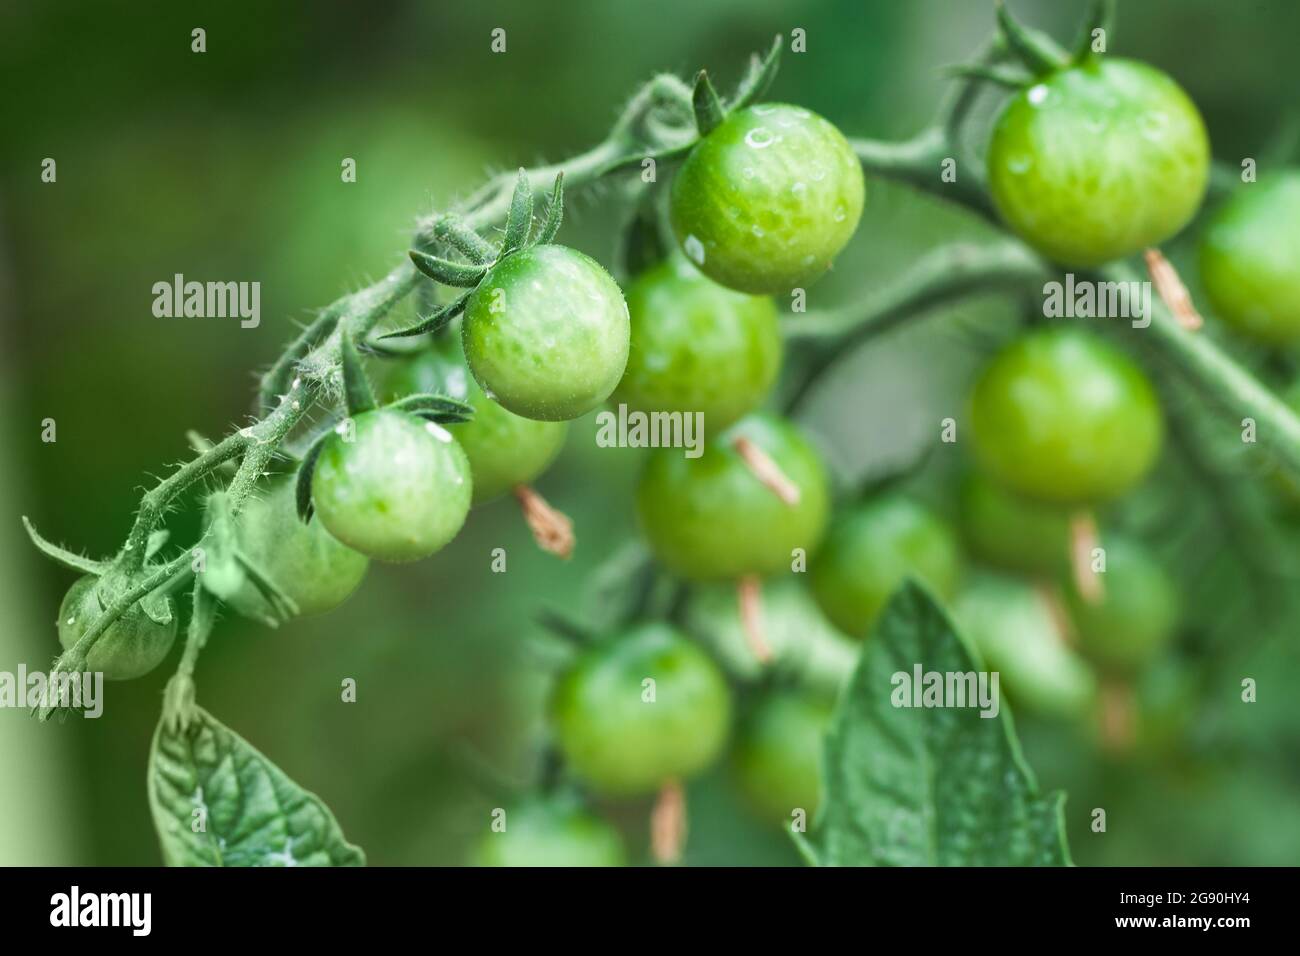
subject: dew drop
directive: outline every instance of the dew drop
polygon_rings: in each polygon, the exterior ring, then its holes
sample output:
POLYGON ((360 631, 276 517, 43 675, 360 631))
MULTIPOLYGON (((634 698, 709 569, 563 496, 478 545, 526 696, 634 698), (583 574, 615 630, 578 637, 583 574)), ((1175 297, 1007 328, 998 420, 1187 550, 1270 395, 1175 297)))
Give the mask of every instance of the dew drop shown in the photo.
POLYGON ((824 166, 818 164, 812 168, 811 177, 814 181, 819 182, 825 179, 827 174, 824 166))
POLYGON ((748 132, 745 136, 745 143, 752 148, 757 149, 763 149, 773 144, 776 140, 775 135, 765 127, 756 127, 748 132))
POLYGON ((763 104, 752 107, 752 111, 755 115, 764 116, 769 115, 776 111, 776 106, 771 104, 763 104))
POLYGON ((745 167, 743 171, 744 178, 750 179, 754 178, 755 172, 752 167, 745 167))
POLYGON ((1031 157, 1022 154, 1015 156, 1008 160, 1007 167, 1010 172, 1016 175, 1022 175, 1028 172, 1033 165, 1031 157))
POLYGON ((843 204, 837 204, 834 210, 833 217, 836 222, 842 222, 846 220, 847 216, 847 211, 843 204))
POLYGON ((689 235, 684 242, 684 250, 687 256, 698 266, 703 266, 705 259, 705 250, 701 241, 695 235, 689 235))
POLYGON ((758 224, 754 224, 751 229, 752 232, 755 237, 761 238, 765 236, 765 232, 758 224))
POLYGON ((1049 94, 1049 90, 1047 86, 1043 84, 1037 84, 1030 89, 1027 94, 1028 102, 1032 105, 1037 107, 1043 104, 1047 99, 1049 94))

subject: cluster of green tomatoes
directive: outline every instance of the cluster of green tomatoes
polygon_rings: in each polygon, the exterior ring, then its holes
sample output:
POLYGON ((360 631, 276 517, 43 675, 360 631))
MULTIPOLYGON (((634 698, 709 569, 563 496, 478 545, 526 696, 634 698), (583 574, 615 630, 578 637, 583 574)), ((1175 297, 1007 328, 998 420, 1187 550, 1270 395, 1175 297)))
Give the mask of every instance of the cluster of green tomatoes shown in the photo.
MULTIPOLYGON (((993 355, 972 386, 966 418, 971 459, 957 507, 947 512, 894 489, 834 502, 827 464, 796 423, 763 408, 784 362, 775 296, 816 281, 854 234, 865 202, 864 177, 852 146, 830 122, 799 107, 767 103, 733 111, 697 142, 673 177, 669 207, 674 251, 633 278, 625 292, 596 260, 546 239, 517 242, 473 274, 458 308, 464 315, 417 352, 386 363, 381 390, 389 404, 366 410, 322 444, 310 478, 311 520, 298 519, 292 476, 272 478, 238 517, 237 535, 242 568, 221 590, 230 607, 262 620, 329 610, 357 588, 370 560, 410 562, 452 542, 471 507, 527 485, 552 464, 570 421, 610 402, 647 412, 701 412, 709 441, 699 458, 660 448, 647 457, 634 505, 657 564, 692 588, 673 620, 636 621, 579 649, 554 685, 549 713, 555 748, 586 793, 618 799, 654 794, 715 764, 729 746, 734 779, 756 813, 777 823, 815 812, 819 800, 821 744, 857 642, 866 639, 893 590, 911 576, 945 599, 1017 704, 1072 715, 1096 707, 1098 680, 1130 680, 1165 651, 1179 622, 1175 585, 1144 544, 1089 517, 1138 486, 1160 457, 1165 421, 1151 381, 1126 355, 1081 326, 1036 326, 993 355), (455 424, 422 418, 392 402, 419 392, 450 396, 473 408, 471 419, 455 424)), ((1209 143, 1197 109, 1170 78, 1140 63, 1094 56, 1037 78, 1004 106, 989 144, 987 179, 1005 224, 1045 257, 1066 268, 1088 269, 1163 241, 1186 225, 1201 204, 1208 177, 1209 143)), ((1284 173, 1240 189, 1206 229, 1201 278, 1217 312, 1236 329, 1272 344, 1300 338, 1300 176, 1284 173)), ((476 858, 494 864, 611 864, 625 859, 618 834, 569 795, 550 794, 514 808, 505 832, 485 835, 476 858)), ((159 664, 174 640, 175 618, 137 606, 96 643, 88 665, 114 678, 135 677, 159 664)), ((94 578, 75 583, 60 614, 60 637, 68 647, 105 600, 94 578)))

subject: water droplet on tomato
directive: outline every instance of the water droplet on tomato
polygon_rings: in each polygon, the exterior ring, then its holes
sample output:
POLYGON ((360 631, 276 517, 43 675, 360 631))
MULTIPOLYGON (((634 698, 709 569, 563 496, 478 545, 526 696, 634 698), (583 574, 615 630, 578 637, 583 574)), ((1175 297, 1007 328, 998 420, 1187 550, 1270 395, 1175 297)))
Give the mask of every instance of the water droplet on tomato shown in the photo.
POLYGON ((1037 84, 1028 91, 1027 96, 1028 101, 1031 105, 1036 107, 1042 105, 1047 99, 1049 95, 1049 90, 1047 86, 1043 84, 1037 84))
POLYGON ((689 259, 698 266, 703 266, 705 259, 705 250, 701 241, 695 235, 689 235, 684 242, 684 250, 689 259))
POLYGON ((757 149, 763 149, 773 144, 777 138, 772 132, 765 127, 756 127, 748 132, 745 136, 745 143, 752 148, 757 149))

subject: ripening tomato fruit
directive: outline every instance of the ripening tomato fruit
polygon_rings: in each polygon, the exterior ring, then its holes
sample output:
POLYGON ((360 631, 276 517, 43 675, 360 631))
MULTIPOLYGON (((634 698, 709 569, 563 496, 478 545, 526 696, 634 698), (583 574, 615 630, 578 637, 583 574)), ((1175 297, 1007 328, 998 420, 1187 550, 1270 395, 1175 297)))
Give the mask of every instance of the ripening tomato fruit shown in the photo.
POLYGON ((700 648, 664 622, 639 625, 584 650, 560 679, 553 693, 550 709, 559 745, 568 765, 596 790, 611 794, 649 793, 668 780, 688 777, 710 764, 722 749, 728 733, 731 709, 730 691, 720 670, 700 648))
POLYGON ((1102 575, 1103 595, 1099 600, 1089 601, 1079 594, 1072 580, 1066 579, 1065 590, 1067 604, 1078 631, 1080 650, 1101 668, 1112 672, 1127 673, 1140 671, 1164 651, 1174 635, 1179 615, 1179 598, 1175 585, 1163 568, 1139 541, 1109 534, 1105 543, 1105 571, 1102 575))
MULTIPOLYGON (((301 615, 322 613, 337 607, 352 594, 367 573, 369 558, 336 541, 316 516, 304 524, 297 515, 294 479, 281 475, 246 500, 237 520, 238 547, 253 565, 295 603, 301 615)), ((254 619, 278 623, 278 615, 253 583, 247 580, 226 601, 240 614, 254 619)))
POLYGON ((683 612, 682 627, 709 649, 733 678, 747 682, 767 681, 773 671, 788 675, 802 686, 833 697, 849 678, 861 650, 828 621, 797 575, 766 581, 761 594, 762 629, 764 641, 772 653, 770 661, 758 660, 741 617, 736 587, 728 582, 694 586, 683 612))
POLYGON ((381 409, 356 416, 353 440, 347 442, 345 433, 332 434, 321 451, 312 480, 312 497, 318 517, 327 531, 340 541, 365 555, 384 561, 409 561, 431 555, 452 540, 463 525, 472 497, 472 484, 468 462, 458 443, 445 428, 401 412, 381 409))
POLYGON ((1088 665, 1069 644, 1047 595, 1018 579, 984 573, 970 582, 953 603, 953 616, 964 634, 977 647, 988 670, 999 672, 1001 685, 1013 703, 1049 715, 1072 717, 1086 714, 1095 702, 1097 691, 1096 680, 1088 665))
POLYGON ((815 813, 821 798, 821 770, 824 741, 834 712, 833 701, 800 692, 785 690, 769 694, 757 703, 740 724, 732 756, 732 771, 746 802, 764 819, 789 825, 796 810, 803 810, 810 821, 815 813))
POLYGON ((783 104, 763 104, 736 111, 695 146, 672 182, 671 224, 684 252, 708 277, 732 289, 757 294, 775 294, 808 284, 823 274, 854 233, 864 205, 865 187, 861 166, 849 142, 833 124, 803 108, 783 104))
POLYGON ((492 500, 519 485, 531 483, 549 467, 562 448, 568 429, 567 423, 534 420, 514 414, 486 396, 466 368, 458 338, 450 337, 396 364, 386 383, 392 399, 418 393, 442 393, 466 402, 473 408, 473 419, 455 426, 454 435, 469 461, 473 487, 473 505, 492 500))
POLYGON ((1300 172, 1292 171, 1243 186, 1214 216, 1201 239, 1200 263, 1202 281, 1214 310, 1236 330, 1266 344, 1285 345, 1300 339, 1300 172))
POLYGON ((817 546, 825 529, 829 505, 828 480, 820 456, 791 423, 765 413, 747 416, 722 435, 706 443, 699 458, 687 458, 681 449, 661 449, 650 455, 635 493, 641 526, 653 552, 670 569, 683 577, 702 580, 736 579, 746 575, 769 575, 790 570, 796 548, 810 554, 817 546), (798 491, 798 502, 787 503, 753 473, 733 444, 739 437, 751 442, 773 462, 798 491))
POLYGON ((630 328, 627 306, 618 285, 594 259, 569 248, 556 245, 539 245, 514 253, 495 265, 472 294, 467 305, 462 328, 464 352, 472 374, 489 397, 524 418, 552 421, 574 419, 600 405, 617 386, 627 364, 630 328))
POLYGON ((1201 203, 1208 182, 1210 154, 1207 132, 1196 106, 1170 76, 1142 63, 1108 56, 1055 72, 1012 97, 996 120, 987 154, 989 187, 997 209, 1009 227, 1046 256, 1066 266, 1088 267, 1123 257, 1170 238, 1190 220, 1201 203))
POLYGON ((976 557, 998 568, 1027 574, 1055 576, 1065 570, 1069 564, 1071 535, 1070 514, 1067 509, 1024 498, 1008 491, 977 472, 971 472, 962 485, 962 525, 967 545, 976 557))
POLYGON ((908 576, 923 582, 941 598, 951 597, 956 587, 960 564, 958 543, 946 523, 919 504, 901 495, 887 494, 852 507, 834 516, 830 530, 810 570, 810 587, 824 613, 843 633, 859 639, 867 636, 889 598, 908 576))
MULTIPOLYGON (((102 672, 106 680, 125 680, 137 678, 151 671, 165 659, 173 644, 177 631, 177 623, 171 600, 166 598, 169 621, 163 625, 150 618, 139 602, 133 605, 101 634, 87 656, 86 669, 91 672, 102 672)), ((75 581, 66 594, 59 611, 58 632, 60 643, 65 650, 73 647, 104 609, 106 604, 99 593, 100 579, 90 574, 75 581)))
POLYGON ((731 291, 704 277, 685 260, 675 255, 639 276, 628 288, 627 298, 631 319, 631 345, 626 371, 611 400, 637 411, 701 413, 707 433, 716 434, 759 405, 771 387, 781 366, 782 346, 776 308, 771 299, 731 291))
POLYGON ((532 799, 519 806, 505 808, 504 829, 487 833, 476 844, 472 857, 474 865, 489 867, 616 867, 625 865, 624 849, 618 831, 601 819, 583 810, 576 802, 556 799, 532 799))
POLYGON ((976 460, 991 477, 1010 490, 1037 500, 1065 505, 1095 504, 1123 494, 1139 482, 1155 463, 1162 443, 1163 419, 1157 397, 1147 377, 1127 356, 1088 333, 1056 326, 1034 332, 1017 339, 991 360, 975 384, 970 405, 972 439, 976 460))

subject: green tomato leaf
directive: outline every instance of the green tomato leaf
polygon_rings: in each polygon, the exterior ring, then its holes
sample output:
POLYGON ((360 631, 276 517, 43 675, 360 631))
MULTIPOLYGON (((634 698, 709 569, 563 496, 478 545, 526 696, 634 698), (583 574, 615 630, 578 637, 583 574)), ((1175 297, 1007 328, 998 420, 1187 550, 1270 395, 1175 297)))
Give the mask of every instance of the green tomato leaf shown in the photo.
POLYGON ((193 707, 182 729, 170 729, 168 721, 160 721, 154 736, 149 763, 149 800, 165 863, 169 866, 364 866, 364 851, 346 841, 334 816, 319 798, 301 788, 251 745, 199 707, 193 707))
POLYGON ((915 666, 939 674, 978 672, 982 665, 931 597, 916 584, 908 582, 894 595, 865 646, 856 669, 838 705, 825 748, 823 800, 812 833, 795 839, 812 862, 822 865, 919 865, 924 866, 1071 865, 1064 834, 1063 792, 1043 796, 1021 754, 1009 711, 1003 704, 995 717, 981 717, 980 707, 895 707, 894 675, 901 672, 911 681, 915 666))
POLYGON ((33 543, 41 552, 66 568, 97 576, 102 575, 107 569, 108 565, 60 547, 45 539, 37 532, 34 526, 26 516, 22 516, 23 525, 33 543))
POLYGON ((162 625, 170 624, 173 616, 171 599, 164 590, 160 589, 144 596, 139 602, 145 614, 155 623, 162 625))
POLYGON ((1108 50, 1113 42, 1112 36, 1116 10, 1116 0, 1093 0, 1093 4, 1081 34, 1074 47, 1072 62, 1083 63, 1096 56, 1093 50, 1093 33, 1097 30, 1103 31, 1104 43, 1108 50))
POLYGON ((531 184, 525 169, 520 168, 508 213, 503 242, 500 255, 503 257, 523 247, 528 238, 532 224, 534 204, 531 184))
POLYGON ((778 34, 764 57, 760 59, 757 54, 752 54, 748 69, 738 86, 729 105, 730 110, 742 109, 752 104, 765 94, 776 76, 779 66, 782 43, 782 36, 778 34))

